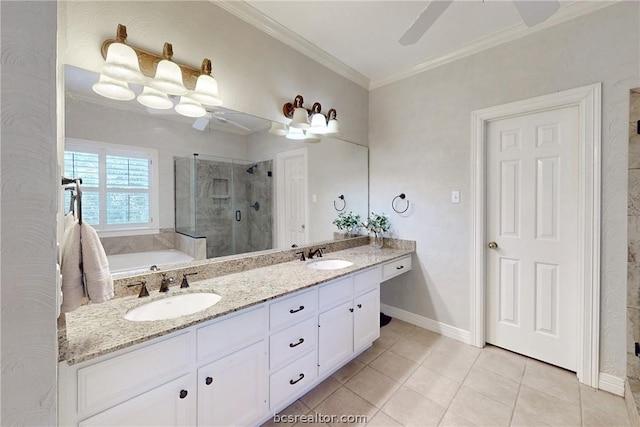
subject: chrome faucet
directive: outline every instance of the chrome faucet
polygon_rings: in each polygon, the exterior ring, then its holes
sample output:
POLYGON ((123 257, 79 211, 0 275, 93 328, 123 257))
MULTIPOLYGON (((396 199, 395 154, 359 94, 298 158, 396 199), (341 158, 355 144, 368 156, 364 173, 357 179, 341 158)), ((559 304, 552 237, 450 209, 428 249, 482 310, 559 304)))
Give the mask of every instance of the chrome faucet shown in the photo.
POLYGON ((159 291, 162 292, 168 292, 169 290, 169 285, 175 283, 175 278, 169 277, 167 277, 166 273, 161 273, 162 275, 161 285, 159 291))
POLYGON ((322 257, 323 255, 322 251, 326 249, 327 248, 318 248, 314 250, 309 249, 308 259, 313 259, 313 256, 317 255, 318 257, 322 257))
POLYGON ((302 252, 296 252, 296 255, 300 255, 300 261, 306 261, 305 255, 304 251, 300 251, 302 252))

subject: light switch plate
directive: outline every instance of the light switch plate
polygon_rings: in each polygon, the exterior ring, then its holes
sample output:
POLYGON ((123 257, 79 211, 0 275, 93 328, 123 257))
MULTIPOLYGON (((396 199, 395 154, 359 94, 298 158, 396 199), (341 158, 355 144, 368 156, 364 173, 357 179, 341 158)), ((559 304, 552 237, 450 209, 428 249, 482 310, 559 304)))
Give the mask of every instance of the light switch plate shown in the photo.
POLYGON ((456 190, 451 192, 451 203, 460 203, 460 192, 456 190))

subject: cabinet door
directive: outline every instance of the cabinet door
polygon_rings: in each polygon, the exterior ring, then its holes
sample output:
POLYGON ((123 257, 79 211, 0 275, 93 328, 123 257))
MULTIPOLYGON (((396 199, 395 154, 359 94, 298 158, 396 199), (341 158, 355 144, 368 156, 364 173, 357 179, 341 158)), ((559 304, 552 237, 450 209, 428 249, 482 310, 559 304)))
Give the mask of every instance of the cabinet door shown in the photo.
POLYGON ((380 310, 379 293, 379 289, 376 289, 354 299, 354 350, 357 351, 370 344, 380 336, 380 330, 379 326, 380 318, 379 314, 380 310))
POLYGON ((265 414, 268 408, 267 401, 266 342, 262 341, 230 355, 224 358, 198 369, 198 395, 197 422, 199 426, 215 426, 252 425, 265 414))
POLYGON ((319 374, 321 375, 332 368, 353 353, 353 302, 349 301, 338 306, 319 315, 319 331, 318 356, 319 374))
POLYGON ((186 375, 177 379, 153 389, 136 397, 78 423, 80 427, 109 426, 186 426, 195 425, 195 402, 196 396, 195 387, 192 375, 186 375))

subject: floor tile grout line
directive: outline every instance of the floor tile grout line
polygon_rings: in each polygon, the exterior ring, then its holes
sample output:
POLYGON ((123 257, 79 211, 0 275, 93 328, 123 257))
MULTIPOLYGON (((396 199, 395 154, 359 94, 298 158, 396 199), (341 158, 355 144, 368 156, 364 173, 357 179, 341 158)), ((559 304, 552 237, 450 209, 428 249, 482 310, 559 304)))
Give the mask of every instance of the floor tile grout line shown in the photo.
POLYGON ((527 364, 527 360, 525 360, 525 365, 522 374, 518 383, 518 389, 512 410, 511 415, 509 422, 509 426, 512 426, 513 420, 515 414, 515 410, 518 404, 519 397, 522 385, 522 380, 523 380, 526 369, 527 364))

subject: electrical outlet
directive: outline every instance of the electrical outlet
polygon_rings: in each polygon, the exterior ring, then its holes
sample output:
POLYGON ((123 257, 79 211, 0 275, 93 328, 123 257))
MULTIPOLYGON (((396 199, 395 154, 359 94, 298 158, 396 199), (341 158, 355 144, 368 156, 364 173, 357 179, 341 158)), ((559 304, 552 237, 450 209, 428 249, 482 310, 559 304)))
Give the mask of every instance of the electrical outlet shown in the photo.
POLYGON ((460 203, 460 191, 455 190, 457 191, 451 191, 451 203, 460 203))

